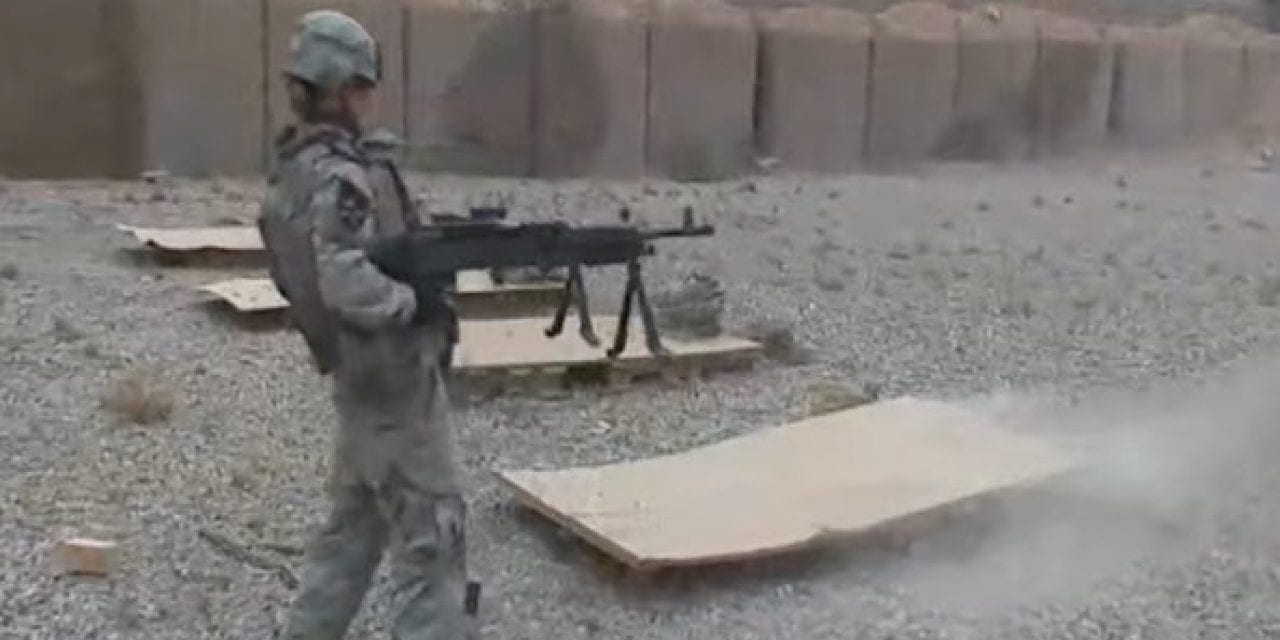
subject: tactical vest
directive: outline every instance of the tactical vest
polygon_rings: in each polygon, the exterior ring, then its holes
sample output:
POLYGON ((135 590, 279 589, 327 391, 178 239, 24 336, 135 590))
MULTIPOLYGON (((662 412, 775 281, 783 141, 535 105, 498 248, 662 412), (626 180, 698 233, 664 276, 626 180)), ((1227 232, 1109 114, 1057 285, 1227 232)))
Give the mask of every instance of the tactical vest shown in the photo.
POLYGON ((337 156, 365 168, 375 195, 374 215, 379 235, 394 235, 421 224, 394 160, 395 142, 389 135, 377 135, 356 141, 340 130, 321 127, 304 138, 292 128, 286 129, 278 140, 276 161, 269 176, 268 187, 258 221, 259 229, 270 256, 270 275, 279 292, 289 303, 290 315, 303 337, 321 374, 330 373, 339 366, 338 327, 335 317, 323 304, 319 290, 311 232, 313 223, 308 208, 309 201, 326 176, 316 168, 323 160, 337 156))

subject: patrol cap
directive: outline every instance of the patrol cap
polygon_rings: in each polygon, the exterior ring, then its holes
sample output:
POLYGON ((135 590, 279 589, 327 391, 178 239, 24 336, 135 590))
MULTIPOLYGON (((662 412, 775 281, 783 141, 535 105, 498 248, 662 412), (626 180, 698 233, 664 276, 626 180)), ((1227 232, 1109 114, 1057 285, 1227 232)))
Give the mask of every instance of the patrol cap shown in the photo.
POLYGON ((285 73, 322 89, 335 89, 356 78, 376 85, 381 80, 381 57, 378 43, 360 23, 344 13, 333 10, 316 10, 303 15, 297 23, 290 44, 285 73))

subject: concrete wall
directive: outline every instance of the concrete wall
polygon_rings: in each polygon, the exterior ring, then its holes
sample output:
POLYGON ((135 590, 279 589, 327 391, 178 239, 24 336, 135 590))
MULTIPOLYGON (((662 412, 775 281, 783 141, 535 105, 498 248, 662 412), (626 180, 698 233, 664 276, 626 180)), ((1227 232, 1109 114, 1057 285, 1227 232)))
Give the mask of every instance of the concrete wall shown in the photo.
POLYGON ((279 75, 295 20, 306 10, 331 6, 351 12, 379 38, 384 56, 383 122, 406 138, 410 168, 487 175, 725 178, 752 172, 762 157, 776 158, 784 170, 826 173, 909 165, 937 158, 1008 160, 1065 155, 1105 147, 1159 149, 1168 145, 1232 138, 1253 145, 1280 136, 1280 43, 1241 20, 1201 14, 1155 26, 1103 24, 1010 2, 974 5, 962 12, 942 3, 905 1, 874 15, 829 7, 750 10, 715 0, 532 0, 179 0, 50 0, 0 3, 0 69, 19 90, 0 94, 0 172, 15 177, 132 177, 149 168, 181 175, 252 174, 263 170, 272 134, 290 119, 279 75))

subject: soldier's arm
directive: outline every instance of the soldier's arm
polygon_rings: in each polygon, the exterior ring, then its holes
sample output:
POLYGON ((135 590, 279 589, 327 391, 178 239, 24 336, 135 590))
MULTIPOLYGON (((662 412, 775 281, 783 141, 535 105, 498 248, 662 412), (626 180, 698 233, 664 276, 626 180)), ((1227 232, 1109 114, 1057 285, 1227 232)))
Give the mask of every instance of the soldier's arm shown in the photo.
POLYGON ((369 190, 355 177, 331 174, 311 198, 314 224, 313 236, 320 293, 325 305, 336 312, 346 323, 367 330, 409 325, 416 310, 415 294, 411 288, 382 274, 371 262, 361 247, 361 239, 371 233, 373 197, 369 190))

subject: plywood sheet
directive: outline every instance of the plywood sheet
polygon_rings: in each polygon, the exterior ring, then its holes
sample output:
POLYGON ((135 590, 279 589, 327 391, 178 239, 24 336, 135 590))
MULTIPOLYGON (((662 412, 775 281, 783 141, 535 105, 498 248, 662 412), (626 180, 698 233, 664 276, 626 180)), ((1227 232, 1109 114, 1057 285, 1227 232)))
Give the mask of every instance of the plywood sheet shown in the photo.
POLYGON ((236 252, 266 252, 257 226, 228 226, 173 228, 149 228, 118 225, 119 230, 132 234, 139 242, 150 248, 173 252, 217 251, 236 252))
MULTIPOLYGON (((594 348, 580 338, 576 316, 570 314, 562 334, 555 338, 547 338, 543 332, 550 324, 551 317, 477 320, 463 323, 460 332, 460 343, 455 355, 455 361, 461 369, 477 373, 523 367, 572 366, 607 362, 605 351, 611 345, 617 323, 614 316, 594 316, 591 320, 602 343, 594 348)), ((751 355, 761 348, 753 341, 726 336, 695 341, 680 341, 664 337, 664 343, 676 359, 740 354, 751 355)), ((645 347, 643 327, 636 321, 630 329, 627 349, 616 359, 619 365, 654 360, 645 347)))
POLYGON ((253 313, 278 311, 288 308, 288 301, 281 295, 270 278, 239 278, 198 286, 199 290, 217 297, 233 307, 237 311, 244 313, 253 313))
POLYGON ((758 556, 796 548, 836 536, 855 534, 977 496, 1040 480, 1070 469, 1070 459, 1042 442, 1008 431, 954 405, 936 401, 902 398, 817 417, 664 457, 599 466, 550 471, 498 471, 498 477, 519 499, 632 567, 651 567, 699 564, 758 556))

